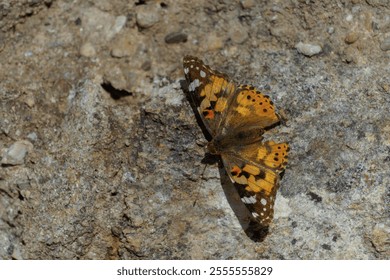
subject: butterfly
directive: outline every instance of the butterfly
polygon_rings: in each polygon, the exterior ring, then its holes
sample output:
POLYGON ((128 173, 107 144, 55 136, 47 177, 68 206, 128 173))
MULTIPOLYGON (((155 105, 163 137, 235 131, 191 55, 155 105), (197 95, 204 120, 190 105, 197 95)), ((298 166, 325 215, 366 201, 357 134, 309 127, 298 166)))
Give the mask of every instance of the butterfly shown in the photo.
POLYGON ((263 133, 280 122, 281 118, 277 114, 273 103, 268 96, 263 94, 251 85, 237 85, 224 74, 212 69, 201 60, 192 56, 185 56, 183 60, 183 67, 189 93, 195 105, 205 127, 212 138, 207 147, 209 153, 220 156, 227 173, 239 193, 241 200, 246 206, 254 219, 262 227, 268 227, 273 219, 275 198, 278 187, 279 189, 280 176, 287 164, 289 147, 288 143, 277 143, 273 141, 263 141, 263 133))

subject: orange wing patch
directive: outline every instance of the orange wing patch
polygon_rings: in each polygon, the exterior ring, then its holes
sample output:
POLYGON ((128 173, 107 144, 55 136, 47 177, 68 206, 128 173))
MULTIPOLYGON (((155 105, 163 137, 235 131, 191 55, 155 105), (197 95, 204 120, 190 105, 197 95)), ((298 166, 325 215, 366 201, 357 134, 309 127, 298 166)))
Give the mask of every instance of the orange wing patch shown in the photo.
POLYGON ((279 122, 279 118, 275 111, 273 103, 268 96, 263 94, 252 86, 248 85, 240 85, 235 92, 235 97, 229 105, 229 108, 224 125, 228 130, 236 131, 242 128, 244 123, 249 128, 265 129, 279 122))
POLYGON ((203 115, 207 118, 214 118, 214 112, 222 113, 226 108, 227 103, 227 99, 224 97, 225 93, 229 93, 234 91, 234 85, 223 78, 215 75, 211 75, 207 83, 200 92, 200 96, 204 98, 200 105, 200 109, 203 115))
POLYGON ((288 161, 288 155, 289 147, 287 143, 276 143, 273 141, 268 141, 258 148, 256 160, 257 158, 257 161, 264 162, 264 164, 268 167, 279 170, 283 170, 286 166, 288 161))
POLYGON ((242 185, 244 185, 245 190, 256 193, 260 192, 264 192, 270 194, 276 186, 277 182, 277 177, 274 171, 268 170, 262 170, 258 167, 250 164, 246 164, 242 169, 238 165, 233 166, 230 172, 230 176, 235 183, 242 185))
POLYGON ((263 125, 263 127, 270 125, 279 121, 279 119, 275 112, 275 109, 273 103, 267 95, 264 95, 252 86, 248 85, 241 85, 239 88, 240 92, 237 96, 237 101, 238 105, 235 109, 241 116, 246 117, 253 113, 257 116, 263 125))

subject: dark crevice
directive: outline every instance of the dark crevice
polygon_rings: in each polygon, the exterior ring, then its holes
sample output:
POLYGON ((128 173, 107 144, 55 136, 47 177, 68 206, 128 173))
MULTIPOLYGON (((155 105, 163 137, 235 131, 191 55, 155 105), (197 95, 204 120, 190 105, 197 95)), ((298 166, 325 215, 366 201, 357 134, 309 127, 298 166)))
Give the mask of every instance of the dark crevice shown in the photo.
POLYGON ((322 202, 322 197, 313 192, 309 191, 311 192, 308 192, 307 194, 310 198, 312 200, 316 203, 322 202))
POLYGON ((111 84, 112 83, 107 82, 103 82, 101 85, 104 90, 109 93, 112 98, 116 100, 120 99, 120 98, 128 96, 132 96, 132 93, 125 90, 122 90, 114 88, 111 84))

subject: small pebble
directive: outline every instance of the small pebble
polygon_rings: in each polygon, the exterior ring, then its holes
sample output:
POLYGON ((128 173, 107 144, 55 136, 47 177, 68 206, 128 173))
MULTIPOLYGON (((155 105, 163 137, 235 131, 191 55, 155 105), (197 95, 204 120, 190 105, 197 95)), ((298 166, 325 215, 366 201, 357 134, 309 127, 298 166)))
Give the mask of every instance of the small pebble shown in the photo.
POLYGON ((31 51, 26 51, 24 54, 25 57, 29 57, 33 56, 33 52, 31 51))
POLYGON ((381 42, 380 47, 382 51, 386 51, 390 50, 390 36, 386 38, 381 42))
POLYGON ((17 165, 24 164, 25 157, 29 151, 31 151, 33 147, 33 145, 28 141, 21 140, 16 142, 9 147, 9 148, 5 150, 2 156, 1 164, 4 165, 17 165))
POLYGON ((33 96, 31 95, 30 95, 26 97, 24 101, 26 105, 30 108, 34 107, 35 103, 35 100, 33 96))
POLYGON ((229 36, 233 43, 234 42, 236 44, 241 44, 247 40, 248 38, 248 34, 246 30, 238 23, 234 24, 233 24, 229 30, 229 36))
POLYGON ((353 15, 349 14, 345 17, 346 21, 348 21, 349 22, 353 20, 353 15))
POLYGON ((89 57, 94 57, 96 55, 96 51, 94 47, 91 43, 87 42, 88 43, 83 44, 80 49, 80 53, 82 56, 89 57))
POLYGON ((34 132, 32 132, 28 134, 27 137, 28 139, 34 142, 35 141, 38 139, 37 134, 34 132))
POLYGON ((295 46, 299 53, 301 53, 306 56, 310 57, 314 55, 319 54, 322 50, 321 46, 312 44, 304 43, 300 42, 295 46))
POLYGON ((146 60, 146 62, 145 60, 141 66, 141 69, 145 71, 149 71, 151 68, 152 64, 150 60, 146 60))
POLYGON ((126 49, 116 46, 114 46, 110 53, 112 57, 119 58, 125 57, 130 55, 130 52, 129 54, 128 49, 126 49))
POLYGON ((178 43, 186 42, 188 38, 187 34, 180 32, 172 32, 165 36, 165 41, 167 44, 171 44, 178 43))
POLYGON ((355 42, 359 39, 359 35, 358 34, 354 32, 350 32, 345 38, 345 42, 348 44, 351 44, 355 42))
POLYGON ((357 63, 357 58, 358 56, 356 52, 356 48, 351 47, 347 47, 345 50, 343 55, 342 56, 343 61, 345 61, 347 63, 357 63))
POLYGON ((328 27, 327 31, 329 34, 333 34, 335 30, 336 29, 332 26, 328 27))
POLYGON ((131 172, 125 172, 122 176, 122 182, 127 183, 135 183, 136 181, 136 180, 131 172))
POLYGON ((214 51, 223 48, 224 44, 224 39, 218 36, 214 33, 210 33, 206 36, 208 37, 205 39, 204 47, 205 45, 208 51, 214 51))
POLYGON ((160 21, 160 15, 157 6, 153 5, 139 5, 141 6, 137 6, 136 15, 136 21, 139 27, 144 28, 149 28, 156 24, 156 23, 160 21))
POLYGON ((243 9, 249 9, 254 7, 256 3, 254 0, 241 0, 240 3, 243 9))
POLYGON ((390 232, 390 227, 384 223, 380 223, 375 225, 374 229, 372 230, 371 237, 370 236, 371 241, 377 250, 385 252, 387 248, 387 252, 388 251, 389 245, 388 241, 390 232))
POLYGON ((120 32, 125 25, 127 20, 126 16, 118 16, 117 18, 116 16, 115 22, 113 27, 113 31, 115 34, 120 32))

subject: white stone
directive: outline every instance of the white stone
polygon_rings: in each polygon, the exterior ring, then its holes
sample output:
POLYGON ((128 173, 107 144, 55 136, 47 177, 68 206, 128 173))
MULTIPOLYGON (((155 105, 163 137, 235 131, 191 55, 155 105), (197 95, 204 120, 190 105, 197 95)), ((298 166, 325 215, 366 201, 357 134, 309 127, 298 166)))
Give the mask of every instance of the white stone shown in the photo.
POLYGON ((313 44, 299 42, 295 47, 298 51, 300 53, 301 53, 306 56, 310 57, 314 55, 319 54, 322 50, 321 46, 313 44))
POLYGON ((16 142, 9 147, 9 148, 5 150, 2 156, 1 164, 8 165, 17 165, 24 164, 25 156, 32 150, 33 146, 29 141, 22 140, 16 142))
POLYGON ((94 47, 90 42, 87 42, 81 46, 80 50, 80 54, 85 57, 94 57, 96 55, 96 51, 94 47))

